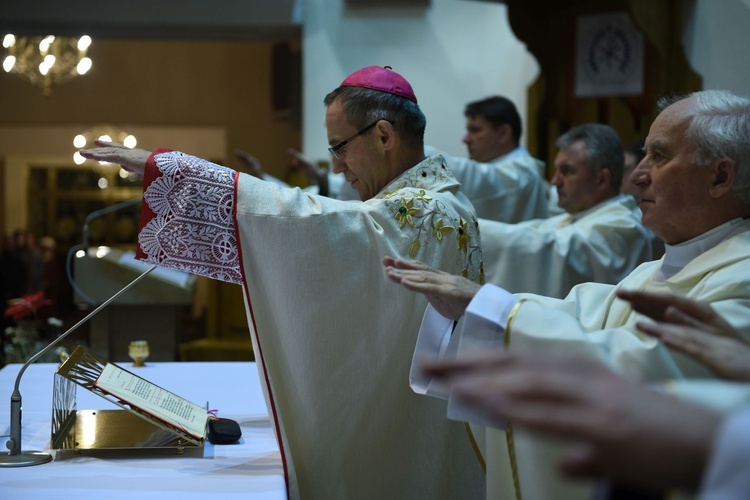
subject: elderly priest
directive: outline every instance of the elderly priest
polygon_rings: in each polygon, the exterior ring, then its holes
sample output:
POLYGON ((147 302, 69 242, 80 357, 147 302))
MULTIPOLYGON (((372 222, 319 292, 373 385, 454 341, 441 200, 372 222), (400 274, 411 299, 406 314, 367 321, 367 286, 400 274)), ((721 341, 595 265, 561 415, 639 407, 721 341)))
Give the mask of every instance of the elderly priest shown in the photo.
MULTIPOLYGON (((710 303, 732 326, 750 338, 750 106, 750 99, 725 91, 701 91, 675 101, 665 101, 646 138, 646 156, 629 178, 638 188, 643 223, 667 243, 665 256, 659 261, 642 264, 617 285, 587 283, 576 286, 564 300, 529 294, 514 295, 495 285, 478 286, 462 278, 426 268, 422 263, 385 260, 389 277, 408 288, 425 293, 434 308, 427 310, 419 337, 415 363, 479 349, 504 346, 512 352, 564 352, 595 357, 627 377, 641 381, 715 377, 710 370, 689 357, 669 350, 663 343, 636 330, 636 322, 645 318, 616 296, 619 289, 640 290, 675 294, 710 303), (454 329, 455 319, 462 319, 454 329)), ((555 467, 560 444, 509 426, 506 432, 487 428, 487 439, 479 439, 488 460, 488 498, 588 498, 588 483, 562 481, 555 467)), ((412 385, 417 392, 446 397, 444 389, 417 372, 412 385)), ((448 413, 458 419, 477 422, 482 420, 451 400, 448 413)), ((653 302, 650 317, 663 317, 664 308, 653 302)))
POLYGON ((503 96, 492 96, 466 105, 464 113, 466 118, 466 134, 463 141, 468 147, 469 158, 449 156, 429 146, 425 147, 428 154, 443 154, 452 172, 461 184, 461 188, 475 207, 478 217, 486 219, 514 223, 548 216, 547 186, 543 177, 544 163, 533 157, 520 143, 522 128, 521 118, 513 102, 503 96))

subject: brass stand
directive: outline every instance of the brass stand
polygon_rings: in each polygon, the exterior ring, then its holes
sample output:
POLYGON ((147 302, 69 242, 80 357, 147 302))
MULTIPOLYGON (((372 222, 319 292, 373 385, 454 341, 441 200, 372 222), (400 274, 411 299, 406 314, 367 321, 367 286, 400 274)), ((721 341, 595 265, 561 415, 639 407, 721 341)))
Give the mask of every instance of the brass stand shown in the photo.
POLYGON ((80 345, 59 368, 56 373, 54 382, 51 448, 57 450, 118 450, 173 449, 180 455, 187 448, 203 448, 206 436, 205 428, 202 438, 198 439, 179 428, 166 423, 126 403, 94 386, 107 361, 98 357, 80 345), (79 386, 104 398, 122 409, 118 410, 76 410, 76 390, 79 386))

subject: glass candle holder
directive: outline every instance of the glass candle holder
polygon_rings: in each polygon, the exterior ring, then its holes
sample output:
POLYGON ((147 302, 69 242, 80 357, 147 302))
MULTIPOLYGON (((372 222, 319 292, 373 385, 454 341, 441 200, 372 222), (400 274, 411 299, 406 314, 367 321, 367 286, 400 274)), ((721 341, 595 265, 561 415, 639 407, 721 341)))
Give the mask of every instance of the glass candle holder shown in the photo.
POLYGON ((145 359, 147 359, 149 355, 149 346, 147 341, 143 340, 139 340, 135 341, 131 341, 128 347, 128 355, 134 360, 133 367, 141 367, 145 366, 145 359))

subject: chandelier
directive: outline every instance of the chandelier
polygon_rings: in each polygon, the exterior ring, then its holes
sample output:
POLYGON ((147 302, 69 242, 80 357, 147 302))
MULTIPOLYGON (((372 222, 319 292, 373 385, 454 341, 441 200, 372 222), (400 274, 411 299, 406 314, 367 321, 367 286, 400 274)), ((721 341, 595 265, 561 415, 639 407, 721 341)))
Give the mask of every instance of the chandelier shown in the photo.
MULTIPOLYGON (((73 146, 77 149, 91 148, 96 147, 94 141, 98 139, 103 141, 120 143, 130 148, 137 146, 137 140, 135 136, 113 125, 102 124, 93 126, 93 127, 75 136, 73 140, 73 146)), ((77 151, 73 155, 73 160, 75 164, 80 165, 87 164, 92 166, 101 176, 97 185, 102 189, 106 189, 110 183, 107 177, 107 172, 117 169, 119 177, 131 179, 137 178, 137 174, 124 170, 119 166, 108 162, 89 160, 85 158, 77 151)))
POLYGON ((91 43, 91 38, 85 35, 77 39, 68 37, 57 37, 52 35, 33 37, 16 37, 12 34, 7 34, 3 39, 3 46, 6 52, 3 62, 3 69, 8 73, 14 73, 31 83, 41 88, 44 96, 50 96, 52 85, 59 85, 88 72, 92 65, 91 59, 87 57, 87 51, 91 43))

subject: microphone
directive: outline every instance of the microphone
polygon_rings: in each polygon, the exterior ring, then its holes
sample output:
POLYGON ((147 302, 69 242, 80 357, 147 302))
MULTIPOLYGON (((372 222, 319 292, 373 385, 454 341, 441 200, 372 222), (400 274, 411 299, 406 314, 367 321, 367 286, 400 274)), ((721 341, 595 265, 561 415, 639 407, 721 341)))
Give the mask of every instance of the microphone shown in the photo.
POLYGON ((43 464, 52 460, 51 454, 40 451, 21 451, 21 427, 22 399, 19 389, 21 378, 27 367, 59 343, 66 337, 112 302, 118 297, 136 284, 157 267, 153 265, 137 277, 114 295, 108 299, 77 323, 24 363, 17 376, 13 392, 11 396, 10 419, 10 439, 6 442, 6 446, 9 450, 8 454, 0 454, 0 467, 19 467, 43 464))

